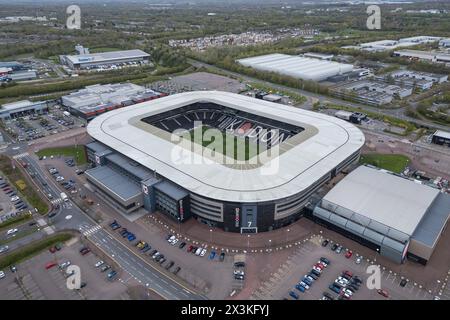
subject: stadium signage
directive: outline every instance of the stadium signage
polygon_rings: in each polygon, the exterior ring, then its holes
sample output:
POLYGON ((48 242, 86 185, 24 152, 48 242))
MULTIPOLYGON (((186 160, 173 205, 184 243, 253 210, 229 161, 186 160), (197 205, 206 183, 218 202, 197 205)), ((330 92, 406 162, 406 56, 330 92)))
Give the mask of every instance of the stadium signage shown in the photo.
POLYGON ((239 212, 240 214, 240 208, 235 208, 235 227, 239 227, 240 217, 239 212))

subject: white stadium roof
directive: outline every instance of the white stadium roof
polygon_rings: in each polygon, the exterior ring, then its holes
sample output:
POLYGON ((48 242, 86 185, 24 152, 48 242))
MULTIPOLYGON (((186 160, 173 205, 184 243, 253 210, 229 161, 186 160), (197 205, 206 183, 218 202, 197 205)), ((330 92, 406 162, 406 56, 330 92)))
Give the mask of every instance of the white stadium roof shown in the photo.
MULTIPOLYGON (((194 193, 202 196, 225 201, 255 202, 276 200, 297 194, 310 186, 356 152, 363 146, 365 139, 363 134, 357 127, 340 119, 317 113, 231 93, 216 91, 199 91, 178 94, 138 104, 109 112, 92 120, 88 126, 88 132, 92 137, 164 177, 194 193), (239 169, 214 162, 206 164, 176 163, 172 160, 173 142, 153 134, 132 124, 132 121, 178 108, 195 102, 210 102, 280 121, 304 127, 308 125, 315 128, 316 133, 265 164, 269 166, 279 163, 278 170, 272 175, 261 175, 261 168, 239 169)), ((195 155, 190 150, 184 150, 190 156, 195 155)))
POLYGON ((305 80, 320 81, 324 80, 330 77, 353 71, 353 65, 311 58, 281 54, 271 54, 237 60, 237 61, 244 66, 251 67, 258 70, 274 72, 305 80))
POLYGON ((322 200, 344 208, 378 222, 402 232, 408 235, 412 235, 414 231, 433 202, 439 193, 439 190, 415 182, 384 171, 364 166, 360 166, 343 179, 332 189, 326 195, 322 200))

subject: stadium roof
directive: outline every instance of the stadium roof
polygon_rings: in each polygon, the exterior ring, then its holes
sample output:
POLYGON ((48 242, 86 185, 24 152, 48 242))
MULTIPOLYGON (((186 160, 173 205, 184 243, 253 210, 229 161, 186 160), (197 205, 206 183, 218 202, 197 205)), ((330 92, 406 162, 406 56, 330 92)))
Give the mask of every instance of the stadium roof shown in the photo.
POLYGON ((411 236, 438 194, 439 190, 429 187, 395 175, 391 173, 365 166, 360 166, 337 184, 323 199, 339 206, 347 209, 407 234, 411 236))
POLYGON ((301 79, 306 80, 320 81, 336 75, 352 71, 353 69, 353 65, 312 58, 279 54, 271 54, 237 60, 242 65, 260 70, 274 72, 301 79))
POLYGON ((147 57, 151 56, 149 54, 139 49, 134 50, 114 51, 108 52, 88 54, 78 55, 70 55, 64 56, 68 59, 74 64, 93 63, 99 63, 117 60, 126 59, 131 59, 136 58, 147 57))
MULTIPOLYGON (((92 120, 88 126, 88 132, 92 137, 146 167, 152 170, 191 192, 206 197, 226 201, 239 201, 244 202, 267 201, 288 197, 303 191, 359 150, 364 144, 364 135, 357 127, 340 119, 317 113, 231 93, 215 91, 199 91, 178 94, 138 104, 122 109, 111 111, 92 120), (176 148, 174 143, 139 127, 135 123, 145 124, 140 119, 197 102, 209 102, 245 111, 253 114, 304 127, 309 125, 315 128, 315 134, 305 137, 305 131, 297 134, 305 139, 277 157, 270 159, 263 167, 253 168, 232 167, 201 157, 205 161, 190 163, 174 158, 173 152, 176 148), (269 168, 275 168, 272 173, 269 168)), ((183 148, 182 156, 191 159, 199 155, 183 148)), ((282 143, 289 143, 295 136, 282 143)))

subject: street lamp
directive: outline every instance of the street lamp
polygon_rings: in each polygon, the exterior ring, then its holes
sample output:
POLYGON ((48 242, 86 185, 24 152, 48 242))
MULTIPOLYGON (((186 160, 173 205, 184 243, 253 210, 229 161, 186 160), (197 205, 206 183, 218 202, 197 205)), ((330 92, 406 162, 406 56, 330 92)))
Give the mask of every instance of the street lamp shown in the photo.
POLYGON ((213 241, 212 236, 213 238, 212 231, 214 230, 210 229, 209 232, 210 230, 210 240, 211 244, 213 241))
POLYGON ((272 240, 271 239, 267 240, 269 241, 269 247, 271 250, 271 244, 272 240))
POLYGON ((290 241, 288 239, 290 229, 288 227, 286 235, 286 242, 290 241))
POLYGON ((247 235, 247 247, 249 248, 250 235, 247 235))

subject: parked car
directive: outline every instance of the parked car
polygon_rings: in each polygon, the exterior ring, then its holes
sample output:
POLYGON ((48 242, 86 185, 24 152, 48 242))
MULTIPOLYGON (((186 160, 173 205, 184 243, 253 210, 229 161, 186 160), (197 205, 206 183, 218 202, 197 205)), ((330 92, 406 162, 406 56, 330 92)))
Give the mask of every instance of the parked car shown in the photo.
POLYGON ((173 263, 175 262, 171 261, 166 265, 165 269, 168 270, 175 264, 173 263))
POLYGON ((377 293, 383 296, 384 297, 388 298, 389 297, 389 293, 385 290, 383 289, 379 289, 378 288, 377 293))
POLYGON ((181 242, 179 246, 180 249, 183 249, 185 247, 186 243, 187 242, 181 242))
POLYGON ((109 272, 107 276, 108 279, 111 280, 117 275, 117 272, 113 270, 109 272))
POLYGON ((328 245, 329 241, 330 240, 325 239, 322 243, 322 246, 325 247, 328 245))
POLYGON ((346 254, 345 255, 346 258, 349 259, 351 258, 353 254, 352 250, 347 250, 346 254))
POLYGON ((5 275, 4 271, 0 271, 0 279, 2 279, 6 276, 5 275))
POLYGON ((71 262, 70 261, 66 261, 64 262, 60 264, 59 263, 59 267, 60 269, 64 269, 71 265, 71 262))
POLYGON ((342 291, 341 290, 338 286, 336 286, 333 284, 332 283, 329 287, 330 290, 338 294, 342 291))
POLYGON ((342 252, 343 248, 342 246, 338 246, 336 250, 334 251, 338 254, 340 254, 342 252))
POLYGON ((18 232, 18 229, 16 228, 12 228, 14 229, 9 229, 6 233, 6 235, 10 235, 14 234, 18 232))
POLYGON ((356 265, 357 264, 360 264, 362 261, 363 257, 362 256, 358 256, 355 260, 356 265))
POLYGON ((331 250, 334 251, 338 248, 339 245, 335 243, 335 245, 334 243, 331 247, 331 250))
POLYGON ((104 264, 104 261, 101 260, 99 261, 96 263, 95 262, 95 267, 98 268, 104 264))
POLYGON ((403 287, 405 287, 407 283, 407 280, 406 279, 402 279, 400 282, 400 286, 403 287))
POLYGON ((295 287, 295 288, 301 292, 305 292, 306 289, 301 285, 300 284, 296 284, 295 287))
POLYGON ((219 257, 219 260, 223 262, 225 257, 225 253, 223 252, 222 252, 219 257))
POLYGON ((52 261, 48 262, 45 266, 45 270, 46 268, 47 270, 52 268, 57 265, 56 261, 52 261))
POLYGON ((85 255, 90 252, 90 249, 86 247, 82 247, 84 248, 80 249, 80 253, 81 255, 85 255))
POLYGON ((195 251, 195 255, 199 256, 201 254, 202 250, 202 248, 201 247, 197 248, 197 250, 195 251))
POLYGON ((191 252, 193 250, 194 246, 192 245, 190 245, 187 250, 187 252, 191 252))
POLYGON ((180 267, 176 267, 174 271, 173 270, 173 274, 175 274, 175 275, 182 269, 180 267))
POLYGON ((212 260, 213 260, 216 254, 216 253, 213 249, 213 252, 212 250, 209 256, 209 259, 212 260))
POLYGON ((234 265, 236 267, 245 267, 245 262, 235 262, 234 265))
POLYGON ((207 250, 206 249, 202 249, 200 253, 200 256, 203 257, 204 257, 207 252, 207 250))
POLYGON ((318 276, 317 276, 311 272, 307 275, 313 278, 314 280, 318 280, 318 276))
POLYGON ((100 272, 104 272, 111 268, 109 265, 103 265, 100 270, 102 271, 100 272))
POLYGON ((320 260, 321 261, 325 263, 327 264, 325 265, 329 265, 330 264, 330 260, 324 257, 321 257, 320 260))
POLYGON ((295 299, 297 300, 299 299, 299 295, 293 291, 291 291, 289 292, 289 296, 290 296, 295 299))
POLYGON ((0 253, 3 253, 9 250, 9 247, 6 245, 2 246, 0 248, 0 253))

